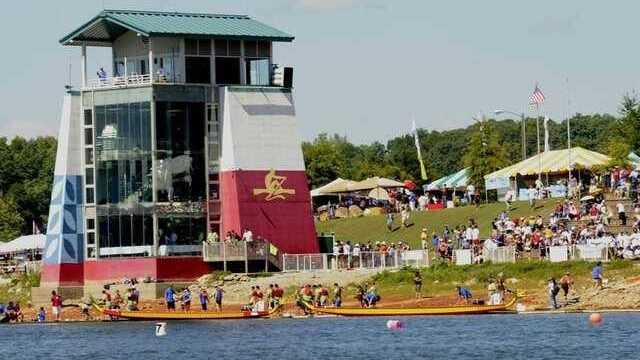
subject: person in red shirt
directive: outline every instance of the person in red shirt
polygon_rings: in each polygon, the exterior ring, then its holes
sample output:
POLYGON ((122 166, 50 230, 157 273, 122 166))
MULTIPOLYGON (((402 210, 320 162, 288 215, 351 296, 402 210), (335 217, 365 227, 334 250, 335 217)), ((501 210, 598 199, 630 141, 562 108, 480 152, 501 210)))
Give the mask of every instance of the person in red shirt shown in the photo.
POLYGON ((57 294, 56 291, 52 291, 51 303, 52 307, 52 312, 54 315, 56 323, 60 320, 60 315, 62 304, 62 300, 63 302, 61 295, 57 294))

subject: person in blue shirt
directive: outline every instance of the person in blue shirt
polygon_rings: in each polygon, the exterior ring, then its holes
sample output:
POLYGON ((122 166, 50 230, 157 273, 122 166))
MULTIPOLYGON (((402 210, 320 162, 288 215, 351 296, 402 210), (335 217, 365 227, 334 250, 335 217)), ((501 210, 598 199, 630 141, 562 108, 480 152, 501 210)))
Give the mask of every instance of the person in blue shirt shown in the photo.
POLYGON ((182 298, 182 307, 185 312, 189 312, 190 311, 191 299, 191 294, 187 287, 183 289, 182 298))
POLYGON ((37 322, 45 322, 46 320, 46 313, 44 307, 40 307, 39 311, 37 313, 37 322))
POLYGON ((600 261, 598 261, 595 266, 592 270, 592 279, 596 281, 596 286, 597 290, 602 290, 603 286, 602 266, 600 261))
POLYGON ((457 294, 458 292, 458 297, 460 300, 464 300, 468 303, 469 303, 472 297, 472 294, 469 289, 460 286, 456 286, 457 294))
POLYGON ((436 251, 440 243, 440 239, 438 235, 434 233, 431 235, 433 235, 432 244, 435 250, 436 248, 436 251))
POLYGON ((216 285, 214 295, 216 306, 216 311, 222 311, 222 302, 224 290, 221 287, 217 286, 216 285))
POLYGON ((202 288, 199 293, 199 298, 201 305, 202 312, 203 311, 207 311, 207 305, 209 301, 209 295, 206 289, 204 288, 202 288))
POLYGON ((170 286, 165 289, 164 295, 166 303, 167 309, 168 311, 174 310, 175 312, 175 292, 172 287, 173 286, 170 286))

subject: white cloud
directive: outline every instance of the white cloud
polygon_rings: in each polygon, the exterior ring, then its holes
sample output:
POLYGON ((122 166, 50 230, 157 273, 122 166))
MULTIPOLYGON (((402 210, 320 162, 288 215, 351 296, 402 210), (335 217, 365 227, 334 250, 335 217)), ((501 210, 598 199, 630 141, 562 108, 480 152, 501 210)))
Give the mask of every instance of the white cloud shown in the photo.
POLYGON ((350 10, 358 5, 363 1, 359 0, 296 0, 293 4, 293 9, 298 11, 309 12, 329 12, 350 10))
POLYGON ((30 120, 12 120, 8 121, 0 121, 0 137, 5 137, 12 140, 14 137, 19 136, 26 138, 33 138, 40 136, 57 135, 57 126, 54 124, 40 121, 30 120))

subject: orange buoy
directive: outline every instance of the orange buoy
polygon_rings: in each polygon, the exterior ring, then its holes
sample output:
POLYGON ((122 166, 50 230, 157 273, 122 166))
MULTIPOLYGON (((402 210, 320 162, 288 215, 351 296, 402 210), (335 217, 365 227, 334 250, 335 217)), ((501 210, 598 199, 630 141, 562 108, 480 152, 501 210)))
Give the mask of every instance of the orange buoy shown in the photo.
POLYGON ((593 325, 597 325, 602 323, 603 319, 600 313, 593 313, 589 315, 589 320, 593 325))

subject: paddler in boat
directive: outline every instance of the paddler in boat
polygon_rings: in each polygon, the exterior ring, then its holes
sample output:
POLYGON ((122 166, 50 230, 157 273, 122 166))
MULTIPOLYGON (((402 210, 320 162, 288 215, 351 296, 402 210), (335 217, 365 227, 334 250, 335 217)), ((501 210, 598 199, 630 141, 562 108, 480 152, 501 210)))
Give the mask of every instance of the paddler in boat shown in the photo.
POLYGON ((472 294, 469 289, 462 287, 459 284, 456 288, 457 293, 459 301, 465 301, 467 304, 471 302, 472 294))
POLYGON ((365 299, 367 303, 368 307, 375 307, 376 303, 381 300, 375 283, 376 282, 372 282, 365 296, 365 299))
POLYGON ((503 272, 500 272, 497 277, 496 285, 498 293, 499 298, 498 299, 498 303, 496 304, 501 304, 503 303, 506 296, 506 291, 507 291, 505 283, 505 278, 503 272))
POLYGON ((313 293, 311 287, 311 285, 307 284, 305 285, 300 290, 299 288, 298 299, 299 299, 298 303, 299 307, 303 310, 305 315, 308 315, 309 313, 308 307, 304 305, 304 303, 311 304, 312 304, 313 297, 313 293))

